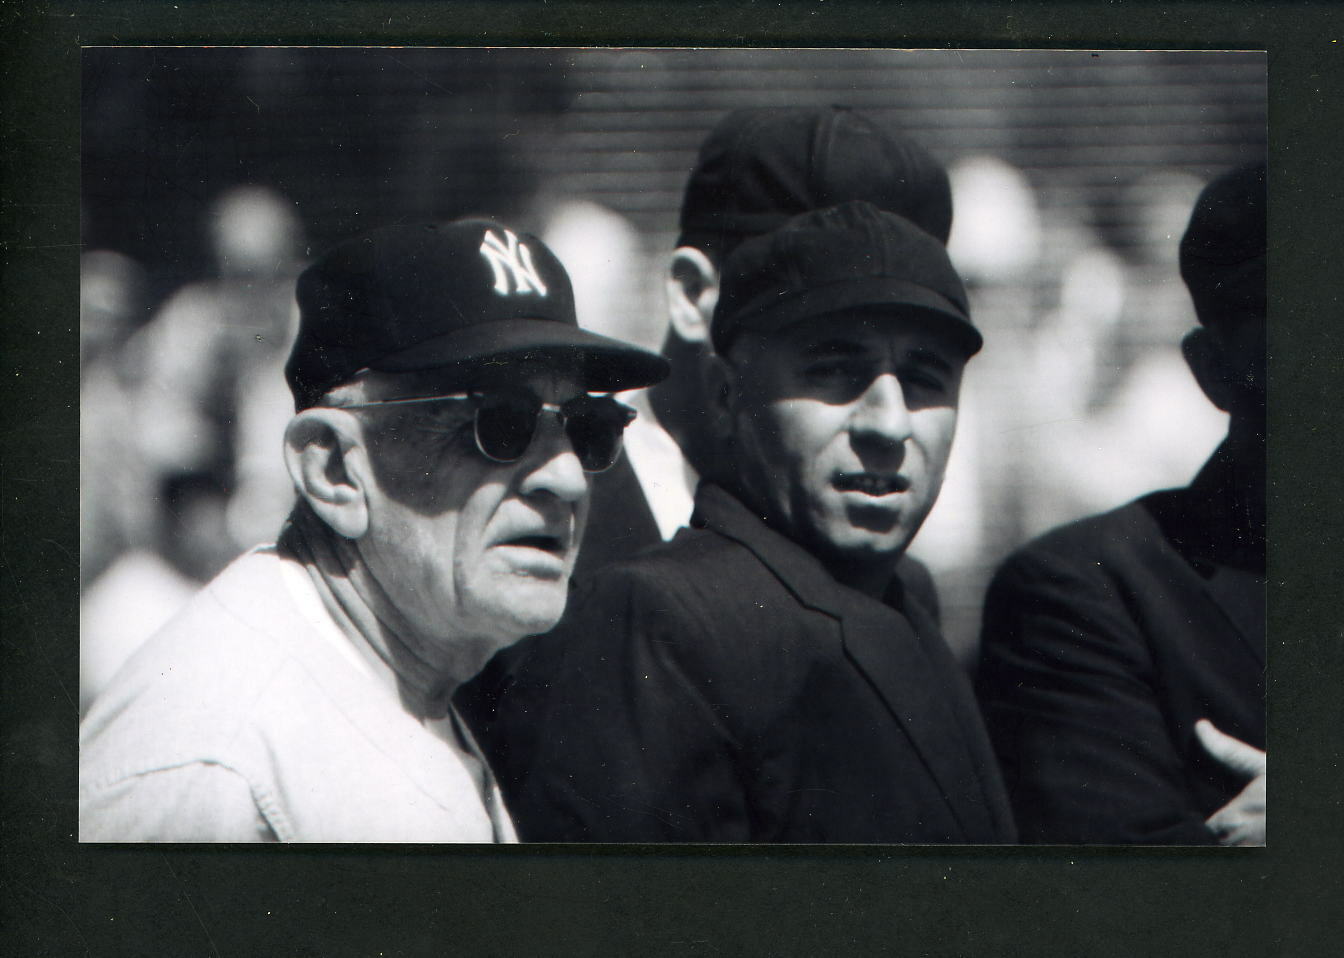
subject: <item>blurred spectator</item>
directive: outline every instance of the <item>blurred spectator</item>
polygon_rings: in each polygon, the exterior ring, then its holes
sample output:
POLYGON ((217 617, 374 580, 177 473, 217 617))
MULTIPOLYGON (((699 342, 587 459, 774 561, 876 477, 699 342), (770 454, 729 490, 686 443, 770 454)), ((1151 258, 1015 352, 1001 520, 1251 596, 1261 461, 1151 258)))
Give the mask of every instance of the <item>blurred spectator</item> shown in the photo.
POLYGON ((546 211, 543 238, 565 265, 572 279, 578 314, 583 325, 605 335, 620 337, 654 351, 661 348, 667 322, 659 312, 645 308, 642 282, 649 258, 642 246, 640 235, 628 218, 597 202, 579 199, 565 199, 555 203, 546 211))
POLYGON ((1039 469, 1021 502, 1024 539, 1059 524, 1124 502, 1148 490, 1188 482, 1226 430, 1226 417, 1206 401, 1182 360, 1177 342, 1194 314, 1176 276, 1175 248, 1200 187, 1199 180, 1172 171, 1160 170, 1142 177, 1122 194, 1122 205, 1132 213, 1120 235, 1130 255, 1122 258, 1090 230, 1078 230, 1059 267, 1057 305, 1032 329, 1025 371, 1028 434, 1039 469))
POLYGON ((1041 244, 1041 219, 1035 194, 1025 175, 1002 159, 988 156, 972 156, 956 162, 949 171, 954 207, 959 211, 947 246, 958 268, 970 281, 982 284, 1020 283, 1037 261, 1041 244))
POLYGON ((219 278, 186 286, 172 296, 141 335, 147 377, 138 425, 148 459, 163 473, 205 473, 233 492, 227 513, 227 535, 235 552, 273 537, 292 504, 292 488, 276 454, 292 409, 281 372, 294 328, 293 281, 299 267, 300 227, 291 204, 269 189, 246 185, 227 192, 213 205, 208 222, 219 278))
POLYGON ((205 582, 247 545, 274 537, 292 503, 292 487, 278 452, 292 406, 282 373, 293 324, 292 287, 298 263, 299 224, 289 204, 267 189, 243 187, 225 193, 210 211, 209 226, 219 278, 183 287, 145 324, 143 270, 129 258, 105 251, 87 253, 82 260, 81 293, 81 709, 85 708, 123 660, 205 582))
POLYGON ((1036 312, 1034 278, 1043 242, 1040 202, 1026 175, 999 158, 977 155, 955 162, 948 171, 956 212, 948 247, 951 258, 966 280, 973 314, 985 332, 986 345, 977 359, 977 372, 963 382, 957 435, 939 499, 909 551, 928 565, 939 586, 944 639, 964 666, 973 662, 978 634, 980 600, 995 559, 993 545, 1016 541, 1018 506, 1025 477, 1020 467, 1023 429, 1022 336, 1017 332, 1031 323, 1036 312), (1018 468, 994 468, 996 463, 1014 463, 1018 468))
POLYGON ((104 250, 87 252, 81 257, 80 322, 81 386, 80 580, 82 589, 104 572, 122 551, 147 544, 153 521, 153 471, 138 452, 131 427, 132 407, 142 373, 136 352, 127 344, 146 315, 144 269, 133 260, 116 252, 104 250))
POLYGON ((122 553, 81 595, 80 674, 80 714, 84 715, 101 690, 136 649, 171 618, 188 600, 234 556, 225 527, 226 491, 207 475, 185 474, 163 481, 155 497, 144 496, 144 502, 158 501, 158 527, 153 536, 122 553))
POLYGON ((999 158, 971 155, 949 169, 958 216, 948 246, 956 264, 968 279, 974 311, 988 333, 978 375, 964 386, 959 432, 943 493, 910 552, 927 562, 940 583, 946 639, 963 662, 974 662, 981 598, 993 569, 1012 547, 1054 526, 1121 503, 1150 489, 1188 482, 1226 429, 1226 418, 1203 398, 1175 346, 1192 313, 1176 276, 1174 249, 1200 184, 1186 174, 1162 169, 1143 175, 1114 199, 1126 215, 1107 241, 1078 214, 1086 205, 1039 192, 1023 173, 999 158))
POLYGON ((80 356, 82 372, 86 373, 100 364, 108 354, 117 351, 146 318, 146 280, 144 268, 133 259, 111 250, 94 250, 82 254, 80 262, 80 356))

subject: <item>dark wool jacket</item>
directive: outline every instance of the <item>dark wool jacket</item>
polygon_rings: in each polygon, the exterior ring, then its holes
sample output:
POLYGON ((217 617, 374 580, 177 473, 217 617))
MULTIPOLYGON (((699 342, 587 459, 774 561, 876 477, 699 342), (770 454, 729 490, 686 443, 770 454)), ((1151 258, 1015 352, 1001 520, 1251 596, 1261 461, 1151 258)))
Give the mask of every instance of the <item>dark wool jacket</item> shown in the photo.
POLYGON ((886 605, 837 583, 814 557, 764 524, 728 492, 702 483, 693 524, 670 543, 608 566, 575 592, 565 619, 555 631, 531 642, 527 661, 502 704, 495 744, 518 748, 528 765, 507 800, 524 841, 935 842, 989 843, 1015 840, 1007 800, 970 688, 927 613, 895 592, 886 605))
POLYGON ((1219 450, 1190 487, 1151 494, 1117 510, 1055 530, 1020 550, 999 570, 986 598, 978 692, 1025 842, 1209 844, 1215 840, 1202 823, 1246 785, 1207 757, 1192 729, 1199 718, 1208 718, 1222 731, 1264 749, 1265 578, 1263 525, 1237 499, 1225 450, 1219 450))

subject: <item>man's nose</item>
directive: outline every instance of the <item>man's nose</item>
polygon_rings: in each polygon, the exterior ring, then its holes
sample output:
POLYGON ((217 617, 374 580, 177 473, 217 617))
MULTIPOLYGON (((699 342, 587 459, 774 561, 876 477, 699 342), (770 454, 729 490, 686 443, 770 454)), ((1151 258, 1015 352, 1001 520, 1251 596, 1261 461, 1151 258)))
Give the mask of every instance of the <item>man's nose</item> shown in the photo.
POLYGON ((571 443, 563 428, 554 416, 543 414, 527 456, 528 470, 522 481, 521 490, 524 494, 547 492, 564 501, 577 502, 589 492, 589 480, 571 443))
POLYGON ((856 441, 884 445, 899 446, 911 437, 911 416, 900 381, 894 374, 885 373, 876 377, 858 398, 849 425, 850 433, 856 441))

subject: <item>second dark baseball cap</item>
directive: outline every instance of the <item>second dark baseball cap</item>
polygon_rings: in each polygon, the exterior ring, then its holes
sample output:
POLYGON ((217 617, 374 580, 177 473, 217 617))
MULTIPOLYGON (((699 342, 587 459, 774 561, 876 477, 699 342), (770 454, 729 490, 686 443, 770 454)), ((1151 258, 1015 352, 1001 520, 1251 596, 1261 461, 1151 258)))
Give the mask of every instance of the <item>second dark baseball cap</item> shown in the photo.
POLYGON ((721 237, 729 249, 743 238, 776 229, 797 214, 860 199, 902 216, 946 244, 952 223, 952 200, 948 177, 942 166, 913 139, 845 106, 814 108, 750 108, 733 111, 714 128, 704 142, 684 192, 680 223, 684 240, 695 234, 721 237))
POLYGON ((971 322, 965 289, 942 244, 907 219, 859 201, 796 216, 777 231, 744 241, 729 257, 722 271, 720 292, 711 326, 713 345, 723 355, 741 331, 772 332, 809 318, 858 309, 897 309, 902 316, 918 317, 950 333, 969 357, 981 348, 983 338, 971 322))
POLYGON ((651 385, 665 377, 669 366, 662 357, 619 340, 579 328, 570 280, 558 258, 536 237, 489 220, 467 219, 444 225, 395 226, 377 230, 337 245, 299 277, 296 294, 300 312, 299 332, 285 371, 297 408, 305 408, 364 369, 392 372, 440 370, 469 380, 490 360, 527 360, 576 368, 587 390, 610 391, 651 385))

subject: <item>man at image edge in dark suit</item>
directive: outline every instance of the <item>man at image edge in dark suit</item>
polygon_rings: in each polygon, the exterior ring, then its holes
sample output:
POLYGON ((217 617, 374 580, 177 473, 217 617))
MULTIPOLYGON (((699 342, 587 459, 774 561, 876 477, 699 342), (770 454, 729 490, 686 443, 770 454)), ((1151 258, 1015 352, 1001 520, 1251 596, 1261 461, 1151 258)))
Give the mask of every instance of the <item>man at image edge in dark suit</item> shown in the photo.
POLYGON ((1057 529, 1020 550, 999 570, 986 599, 978 690, 1025 841, 1062 843, 1263 844, 1265 839, 1265 288, 1266 217, 1264 165, 1226 173, 1203 190, 1180 247, 1181 270, 1201 324, 1182 343, 1189 366, 1209 400, 1230 415, 1227 437, 1189 487, 1154 493, 1114 511, 1057 529))

